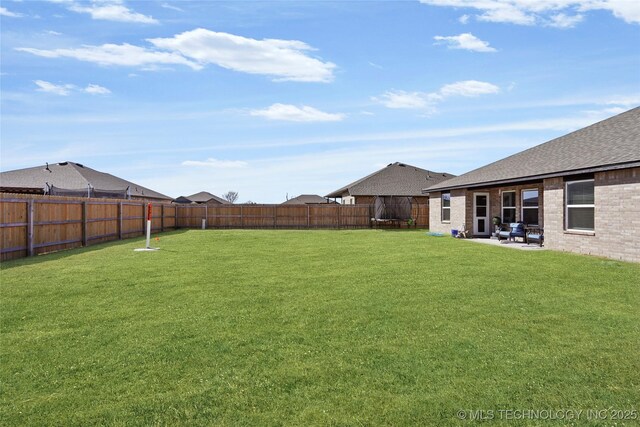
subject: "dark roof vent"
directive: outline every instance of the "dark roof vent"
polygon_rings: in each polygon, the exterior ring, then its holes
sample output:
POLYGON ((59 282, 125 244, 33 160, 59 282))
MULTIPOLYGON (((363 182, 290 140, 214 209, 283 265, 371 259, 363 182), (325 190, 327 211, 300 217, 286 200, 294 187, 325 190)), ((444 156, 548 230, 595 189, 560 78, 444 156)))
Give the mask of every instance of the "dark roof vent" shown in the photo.
POLYGON ((57 164, 60 166, 65 166, 69 163, 67 162, 61 162, 57 164))
POLYGON ((81 164, 77 163, 76 163, 77 166, 83 168, 85 167, 81 164))
POLYGON ((398 166, 402 167, 406 167, 406 165, 402 163, 398 163, 398 166))

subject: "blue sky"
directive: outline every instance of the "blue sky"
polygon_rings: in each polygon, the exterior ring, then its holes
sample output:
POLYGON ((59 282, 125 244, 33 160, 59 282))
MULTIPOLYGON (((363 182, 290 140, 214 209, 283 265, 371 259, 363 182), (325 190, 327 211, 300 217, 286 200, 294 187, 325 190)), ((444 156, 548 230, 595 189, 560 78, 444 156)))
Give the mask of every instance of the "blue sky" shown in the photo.
POLYGON ((128 179, 174 197, 204 190, 218 195, 230 190, 239 191, 240 201, 276 203, 303 193, 325 194, 397 160, 437 172, 462 173, 640 105, 640 2, 633 0, 475 0, 266 2, 142 1, 2 1, 0 6, 1 30, 1 171, 69 160, 128 179))

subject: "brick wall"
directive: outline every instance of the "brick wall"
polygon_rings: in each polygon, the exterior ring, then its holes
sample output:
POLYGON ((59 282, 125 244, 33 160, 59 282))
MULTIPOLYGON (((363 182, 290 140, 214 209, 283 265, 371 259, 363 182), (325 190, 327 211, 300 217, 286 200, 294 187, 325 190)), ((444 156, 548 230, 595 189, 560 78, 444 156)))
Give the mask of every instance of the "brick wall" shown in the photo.
POLYGON ((441 193, 437 192, 431 193, 429 199, 429 227, 430 231, 448 234, 454 229, 460 229, 461 224, 466 224, 467 229, 469 229, 469 225, 466 220, 467 216, 466 207, 467 203, 466 198, 466 190, 451 190, 451 220, 448 222, 443 222, 441 216, 441 193))
POLYGON ((623 260, 640 262, 640 167, 615 171, 595 173, 594 180, 595 214, 594 232, 585 233, 565 231, 564 218, 564 210, 565 186, 562 178, 551 178, 544 181, 545 208, 544 213, 545 235, 545 246, 550 249, 602 256, 623 260))

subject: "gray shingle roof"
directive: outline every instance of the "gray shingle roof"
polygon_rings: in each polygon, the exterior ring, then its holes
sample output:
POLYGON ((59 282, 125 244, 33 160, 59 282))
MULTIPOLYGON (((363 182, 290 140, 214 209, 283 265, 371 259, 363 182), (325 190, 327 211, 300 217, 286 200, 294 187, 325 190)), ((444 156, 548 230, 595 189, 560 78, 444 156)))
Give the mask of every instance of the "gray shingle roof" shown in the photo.
POLYGON ((456 177, 425 188, 425 192, 485 185, 532 180, 547 177, 590 172, 601 170, 640 166, 640 106, 628 111, 521 152, 456 177))
POLYGON ((430 171, 402 163, 397 162, 388 165, 388 166, 335 191, 325 197, 342 197, 343 195, 358 196, 420 196, 423 188, 455 176, 450 174, 430 171))
POLYGON ((185 197, 193 202, 198 203, 206 203, 212 200, 218 203, 223 204, 229 204, 228 201, 205 191, 202 191, 195 194, 185 197))
POLYGON ((95 170, 78 163, 68 162, 48 164, 48 170, 46 165, 30 168, 8 171, 0 173, 0 188, 7 189, 44 189, 46 184, 65 189, 86 189, 90 183, 95 189, 108 190, 123 190, 129 187, 131 196, 135 197, 166 200, 171 200, 172 198, 142 186, 115 176, 95 170))
POLYGON ((335 203, 334 201, 329 201, 325 198, 321 196, 317 195, 304 194, 288 200, 281 204, 306 204, 335 203))

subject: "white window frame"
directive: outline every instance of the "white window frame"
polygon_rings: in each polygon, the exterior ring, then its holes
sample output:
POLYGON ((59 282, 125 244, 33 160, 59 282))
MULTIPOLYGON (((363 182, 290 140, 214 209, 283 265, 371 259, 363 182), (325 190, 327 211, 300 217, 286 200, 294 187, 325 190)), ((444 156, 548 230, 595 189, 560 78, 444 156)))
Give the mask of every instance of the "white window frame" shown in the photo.
POLYGON ((524 210, 527 209, 534 209, 538 210, 538 212, 537 219, 535 224, 525 224, 528 225, 538 226, 539 221, 540 207, 540 189, 538 188, 526 188, 528 189, 523 189, 521 192, 521 222, 524 222, 525 215, 524 214, 524 210), (525 207, 524 204, 524 193, 528 191, 536 191, 538 194, 538 202, 537 206, 534 207, 530 206, 525 207))
POLYGON ((502 196, 506 193, 514 193, 514 197, 513 198, 514 202, 514 206, 509 206, 505 207, 508 209, 512 209, 514 212, 514 222, 517 221, 517 210, 516 195, 516 191, 514 190, 509 190, 507 191, 503 191, 500 196, 501 202, 501 218, 503 222, 505 222, 504 217, 505 219, 504 210, 505 209, 504 202, 504 196, 502 196))
POLYGON ((566 231, 580 232, 585 233, 591 233, 595 231, 595 181, 592 177, 592 179, 587 179, 567 181, 565 183, 564 217, 564 227, 566 231), (569 184, 581 183, 582 182, 594 182, 594 204, 569 205, 568 200, 568 188, 569 184), (569 207, 574 208, 594 208, 594 229, 573 229, 569 228, 568 219, 568 215, 569 207))
POLYGON ((451 193, 449 192, 442 192, 441 195, 441 222, 444 223, 451 223, 451 193), (443 196, 446 194, 449 194, 449 206, 445 207, 443 202, 444 200, 443 196), (449 213, 449 220, 444 220, 444 216, 443 214, 445 209, 447 209, 449 213))

